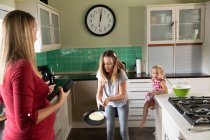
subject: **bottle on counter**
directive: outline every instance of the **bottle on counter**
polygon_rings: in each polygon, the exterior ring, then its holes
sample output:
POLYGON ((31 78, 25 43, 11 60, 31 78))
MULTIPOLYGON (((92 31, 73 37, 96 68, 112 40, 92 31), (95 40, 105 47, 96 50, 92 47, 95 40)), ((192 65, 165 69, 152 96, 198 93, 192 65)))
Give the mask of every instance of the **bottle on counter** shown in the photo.
POLYGON ((135 70, 137 74, 140 74, 141 72, 141 59, 137 58, 136 61, 136 66, 135 70))

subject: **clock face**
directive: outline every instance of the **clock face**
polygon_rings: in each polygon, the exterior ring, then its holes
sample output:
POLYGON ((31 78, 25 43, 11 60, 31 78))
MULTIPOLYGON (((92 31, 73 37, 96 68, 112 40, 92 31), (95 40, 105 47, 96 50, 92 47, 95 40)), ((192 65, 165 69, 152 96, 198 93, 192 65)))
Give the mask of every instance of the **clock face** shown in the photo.
POLYGON ((109 34, 114 28, 116 20, 115 17, 114 12, 108 7, 104 5, 96 5, 92 7, 88 10, 88 11, 85 17, 85 24, 88 30, 89 31, 94 35, 99 36, 103 36, 109 34))

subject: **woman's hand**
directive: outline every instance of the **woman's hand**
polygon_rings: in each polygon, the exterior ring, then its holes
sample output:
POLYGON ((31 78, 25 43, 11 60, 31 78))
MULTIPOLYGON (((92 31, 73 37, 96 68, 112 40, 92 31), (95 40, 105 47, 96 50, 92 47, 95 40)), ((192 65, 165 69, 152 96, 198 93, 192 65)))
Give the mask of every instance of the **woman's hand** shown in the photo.
POLYGON ((5 112, 4 114, 0 116, 0 122, 6 120, 6 117, 5 112))
POLYGON ((69 90, 66 92, 64 92, 62 87, 59 86, 60 93, 58 97, 58 103, 61 105, 64 103, 68 96, 70 92, 70 90, 69 90))
POLYGON ((52 93, 53 92, 56 85, 57 84, 52 84, 54 85, 49 85, 49 87, 50 93, 48 94, 52 93))
POLYGON ((103 104, 102 100, 101 100, 97 98, 96 103, 97 101, 97 108, 101 108, 99 107, 104 105, 103 104))
POLYGON ((110 97, 107 97, 103 103, 103 105, 102 103, 103 107, 106 107, 110 101, 110 97))
POLYGON ((50 92, 48 94, 52 93, 53 92, 56 85, 57 84, 49 85, 50 81, 46 81, 48 82, 44 82, 48 85, 49 89, 50 92))

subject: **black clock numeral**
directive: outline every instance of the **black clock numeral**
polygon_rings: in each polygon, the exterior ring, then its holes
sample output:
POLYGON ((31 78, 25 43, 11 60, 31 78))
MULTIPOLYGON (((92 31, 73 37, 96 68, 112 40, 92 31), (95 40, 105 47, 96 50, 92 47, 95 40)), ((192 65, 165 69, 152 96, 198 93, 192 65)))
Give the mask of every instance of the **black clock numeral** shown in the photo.
POLYGON ((96 26, 94 30, 97 31, 97 27, 96 26))
POLYGON ((90 18, 94 18, 94 14, 90 14, 90 18))
POLYGON ((96 15, 97 14, 97 10, 93 10, 95 11, 92 13, 96 15))
POLYGON ((89 22, 92 23, 92 19, 89 19, 89 22))
POLYGON ((104 27, 104 31, 108 30, 106 29, 108 28, 104 27))
POLYGON ((99 32, 102 32, 102 30, 103 29, 99 28, 99 32))

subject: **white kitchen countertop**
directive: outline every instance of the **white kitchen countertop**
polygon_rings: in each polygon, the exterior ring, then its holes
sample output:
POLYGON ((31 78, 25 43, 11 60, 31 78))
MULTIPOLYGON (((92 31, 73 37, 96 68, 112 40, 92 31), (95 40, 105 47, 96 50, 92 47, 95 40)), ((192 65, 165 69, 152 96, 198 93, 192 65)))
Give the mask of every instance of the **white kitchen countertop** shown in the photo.
MULTIPOLYGON (((171 117, 169 118, 174 121, 174 123, 179 131, 183 135, 186 140, 209 140, 210 138, 210 129, 209 131, 199 132, 194 132, 188 131, 188 128, 192 128, 192 127, 182 115, 182 114, 177 111, 176 108, 171 105, 172 104, 168 102, 168 98, 170 97, 174 97, 176 95, 172 94, 168 94, 166 95, 159 95, 155 96, 156 100, 158 104, 158 105, 163 109, 161 110, 169 114, 167 115, 171 117)), ((196 93, 194 94, 190 93, 189 96, 210 96, 210 93, 200 94, 202 93, 196 93)))

